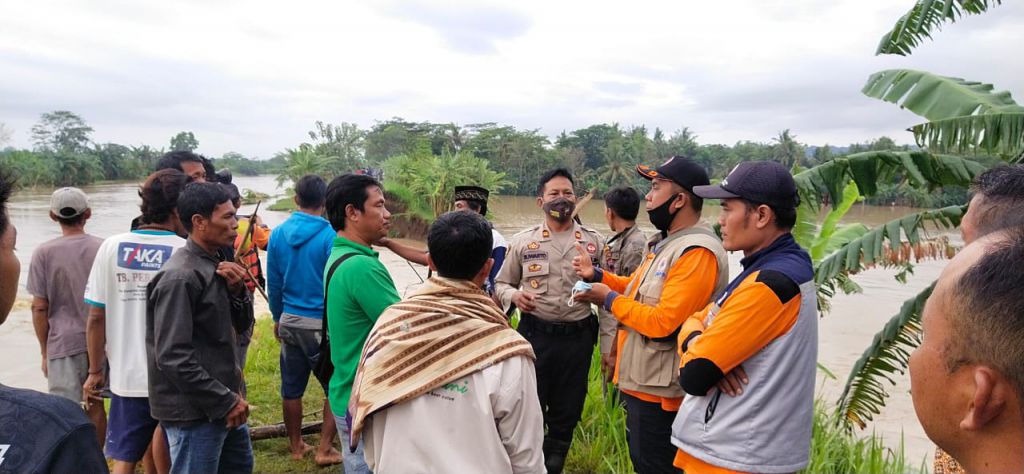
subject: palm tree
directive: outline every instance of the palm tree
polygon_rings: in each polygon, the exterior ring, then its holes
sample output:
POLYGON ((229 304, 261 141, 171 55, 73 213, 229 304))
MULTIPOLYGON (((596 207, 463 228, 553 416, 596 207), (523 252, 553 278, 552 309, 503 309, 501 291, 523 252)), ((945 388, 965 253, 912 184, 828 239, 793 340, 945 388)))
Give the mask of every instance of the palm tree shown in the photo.
MULTIPOLYGON (((907 166, 902 173, 908 179, 931 186, 964 183, 964 178, 978 174, 980 164, 944 153, 990 154, 1012 162, 1021 162, 1024 146, 1024 108, 1017 104, 1008 92, 995 92, 993 85, 915 70, 895 69, 872 74, 862 91, 865 95, 896 104, 924 118, 926 122, 911 127, 914 138, 923 151, 895 153, 907 166), (941 162, 941 169, 931 167, 941 162)), ((904 303, 900 311, 889 320, 853 367, 838 403, 841 418, 850 429, 855 425, 863 428, 883 407, 888 396, 886 388, 893 385, 896 373, 905 374, 910 353, 920 342, 920 320, 923 307, 934 284, 904 303)), ((907 216, 890 222, 842 246, 816 265, 816 280, 827 289, 835 290, 835 284, 844 272, 871 264, 887 239, 890 250, 913 254, 919 251, 940 258, 940 249, 920 246, 922 224, 932 222, 943 228, 957 227, 966 205, 960 205, 907 216)), ((954 22, 964 15, 979 14, 998 4, 1000 0, 919 0, 882 39, 877 54, 907 55, 945 21, 954 22)), ((834 160, 807 171, 817 174, 809 184, 805 177, 800 194, 810 194, 825 187, 834 200, 845 185, 845 178, 828 169, 834 160)), ((861 192, 870 195, 877 181, 855 180, 861 192)))

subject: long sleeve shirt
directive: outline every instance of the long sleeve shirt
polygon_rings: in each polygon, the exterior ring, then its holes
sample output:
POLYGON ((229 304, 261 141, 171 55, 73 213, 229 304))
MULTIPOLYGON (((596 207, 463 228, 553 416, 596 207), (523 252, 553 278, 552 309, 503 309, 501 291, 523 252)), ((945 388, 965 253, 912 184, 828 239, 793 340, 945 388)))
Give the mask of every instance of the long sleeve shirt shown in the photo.
POLYGON ((458 381, 450 383, 405 402, 394 405, 371 415, 363 432, 366 460, 373 471, 383 474, 416 472, 423 473, 545 473, 542 447, 544 434, 543 419, 537 394, 535 369, 531 360, 523 356, 516 356, 490 366, 458 381))
POLYGON ((146 328, 149 374, 149 397, 152 416, 159 421, 174 421, 217 420, 223 418, 237 402, 242 376, 235 350, 237 327, 245 323, 239 321, 249 297, 232 297, 224 279, 216 274, 218 260, 189 239, 183 249, 177 250, 147 287, 146 328))

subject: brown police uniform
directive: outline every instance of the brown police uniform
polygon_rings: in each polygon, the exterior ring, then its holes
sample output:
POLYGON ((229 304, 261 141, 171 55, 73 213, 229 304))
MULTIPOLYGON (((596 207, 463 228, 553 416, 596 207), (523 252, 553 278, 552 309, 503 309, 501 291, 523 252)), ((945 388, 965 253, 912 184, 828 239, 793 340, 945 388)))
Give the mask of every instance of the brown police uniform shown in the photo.
MULTIPOLYGON (((648 239, 644 232, 635 225, 607 239, 599 256, 600 267, 605 271, 618 275, 631 275, 640 265, 648 252, 648 239)), ((600 346, 602 354, 609 354, 613 345, 619 324, 616 318, 609 312, 601 308, 599 312, 600 328, 600 346)))
POLYGON ((600 234, 578 224, 568 231, 556 234, 549 230, 545 223, 515 234, 510 241, 504 264, 496 279, 497 293, 504 308, 509 308, 514 293, 520 289, 536 296, 534 303, 536 308, 532 315, 543 321, 561 323, 583 320, 592 315, 590 304, 580 304, 570 307, 566 304, 573 287, 578 280, 572 265, 572 258, 578 255, 575 245, 579 244, 590 255, 595 266, 599 266, 599 256, 604 240, 600 234))
MULTIPOLYGON (((537 308, 531 313, 521 312, 518 330, 533 346, 536 357, 537 389, 547 431, 543 448, 546 460, 564 459, 569 449, 573 432, 583 410, 593 349, 597 339, 598 325, 590 304, 578 303, 570 307, 567 302, 578 279, 572 265, 573 258, 578 255, 575 245, 580 245, 590 256, 595 266, 599 266, 598 258, 604 241, 600 234, 577 224, 566 232, 554 233, 547 227, 546 222, 512 236, 504 264, 496 279, 497 296, 505 309, 511 305, 513 293, 520 290, 537 295, 533 302, 537 308)), ((549 472, 562 470, 559 462, 548 463, 549 472)))

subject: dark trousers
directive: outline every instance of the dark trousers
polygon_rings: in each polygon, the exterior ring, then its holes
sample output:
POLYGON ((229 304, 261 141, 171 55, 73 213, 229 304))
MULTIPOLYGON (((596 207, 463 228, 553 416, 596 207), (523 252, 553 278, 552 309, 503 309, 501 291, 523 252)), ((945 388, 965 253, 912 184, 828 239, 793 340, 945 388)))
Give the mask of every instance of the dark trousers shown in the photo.
POLYGON ((597 319, 592 316, 586 320, 566 325, 546 323, 529 314, 524 314, 517 329, 532 345, 536 355, 535 365, 537 376, 538 395, 547 429, 547 437, 568 444, 572 439, 573 431, 581 416, 587 391, 589 370, 597 337, 597 319))
POLYGON ((681 472, 673 463, 677 449, 671 442, 671 427, 677 412, 663 410, 660 403, 654 403, 642 400, 621 391, 621 397, 625 404, 627 437, 630 457, 635 471, 639 474, 670 473, 677 474, 681 472))

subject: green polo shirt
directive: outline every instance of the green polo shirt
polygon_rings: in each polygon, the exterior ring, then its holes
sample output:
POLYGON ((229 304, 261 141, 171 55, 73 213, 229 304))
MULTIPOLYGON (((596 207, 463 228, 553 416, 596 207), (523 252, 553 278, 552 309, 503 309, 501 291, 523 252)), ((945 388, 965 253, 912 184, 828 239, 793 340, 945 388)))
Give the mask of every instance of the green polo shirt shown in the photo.
POLYGON ((387 307, 398 302, 400 298, 390 274, 379 259, 379 253, 370 248, 341 237, 336 237, 325 269, 325 273, 337 259, 346 254, 355 254, 338 267, 325 290, 328 300, 326 309, 330 339, 331 358, 335 369, 329 384, 329 398, 334 414, 342 415, 346 412, 356 371, 364 344, 376 320, 387 307))

